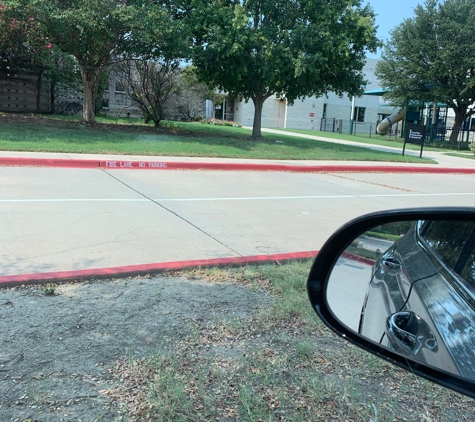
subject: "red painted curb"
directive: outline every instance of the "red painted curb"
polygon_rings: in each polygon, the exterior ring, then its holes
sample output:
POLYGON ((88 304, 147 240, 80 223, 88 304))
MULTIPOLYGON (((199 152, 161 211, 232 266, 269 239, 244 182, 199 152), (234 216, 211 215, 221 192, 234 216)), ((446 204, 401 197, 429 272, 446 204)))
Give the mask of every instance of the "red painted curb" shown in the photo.
POLYGON ((129 161, 101 161, 99 165, 102 168, 112 169, 173 170, 211 170, 234 171, 277 171, 300 172, 375 172, 408 173, 436 173, 440 174, 455 173, 475 174, 475 168, 471 169, 465 168, 461 169, 457 168, 440 168, 417 166, 395 166, 373 165, 356 166, 351 164, 321 165, 298 165, 276 164, 250 163, 217 163, 195 162, 151 162, 129 161))
POLYGON ((12 157, 0 157, 0 166, 24 166, 70 168, 91 168, 139 170, 211 170, 234 171, 282 171, 303 173, 310 172, 354 172, 391 173, 418 173, 449 174, 453 173, 464 174, 475 174, 475 168, 455 168, 419 166, 401 166, 369 165, 357 166, 349 164, 319 165, 297 165, 252 163, 225 163, 189 162, 143 161, 98 160, 78 159, 55 159, 12 157))
POLYGON ((95 160, 73 159, 56 159, 34 158, 12 157, 0 157, 0 166, 23 166, 46 167, 73 168, 99 168, 99 161, 95 160))
POLYGON ((342 257, 350 259, 356 261, 366 264, 371 265, 371 266, 375 264, 376 261, 372 259, 363 257, 360 256, 352 253, 347 252, 343 252, 341 255, 342 257))
POLYGON ((314 258, 318 253, 318 251, 306 251, 304 252, 285 253, 270 255, 263 255, 210 259, 181 261, 135 265, 72 271, 53 272, 34 274, 25 274, 4 276, 0 276, 0 288, 26 284, 32 284, 80 280, 95 278, 103 278, 129 276, 153 273, 158 273, 166 271, 183 269, 193 267, 227 266, 278 261, 285 261, 297 259, 303 259, 314 258))

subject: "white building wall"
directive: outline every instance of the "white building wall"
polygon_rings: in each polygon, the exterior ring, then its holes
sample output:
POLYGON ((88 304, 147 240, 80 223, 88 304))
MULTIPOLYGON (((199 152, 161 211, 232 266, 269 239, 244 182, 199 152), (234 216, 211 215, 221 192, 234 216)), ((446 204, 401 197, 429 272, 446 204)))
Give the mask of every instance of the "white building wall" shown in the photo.
MULTIPOLYGON (((345 94, 341 96, 330 92, 324 102, 327 104, 327 112, 326 117, 331 118, 347 120, 351 120, 351 112, 352 98, 345 94)), ((378 113, 379 97, 367 95, 363 95, 363 96, 355 98, 355 107, 365 107, 365 113, 364 122, 376 122, 378 119, 378 113)))
POLYGON ((294 104, 287 107, 287 119, 286 128, 290 129, 313 130, 319 130, 320 126, 320 122, 323 114, 323 103, 321 100, 314 97, 309 97, 303 100, 297 99, 294 104))
MULTIPOLYGON (((285 127, 290 129, 319 130, 322 117, 323 119, 324 104, 327 104, 326 113, 326 118, 332 118, 346 120, 351 120, 351 98, 346 95, 340 96, 334 93, 329 93, 328 95, 319 98, 311 97, 301 100, 297 99, 293 105, 287 105, 285 122, 282 121, 282 108, 282 104, 279 108, 279 100, 275 96, 268 98, 264 104, 262 118, 262 127, 274 128, 285 127)), ((378 120, 378 113, 379 97, 375 96, 364 96, 355 98, 355 107, 365 107, 365 116, 364 121, 376 123, 378 120)), ((235 109, 235 120, 245 126, 253 126, 254 108, 252 101, 246 102, 236 102, 235 109)), ((374 73, 377 59, 368 59, 364 69, 365 77, 368 82, 367 89, 375 89, 379 87, 379 83, 374 73)))
MULTIPOLYGON (((279 127, 279 115, 282 111, 281 100, 273 96, 264 101, 262 116, 262 127, 273 128, 279 127)), ((252 126, 254 117, 254 105, 251 100, 247 102, 242 100, 235 102, 235 120, 245 126, 252 126)))
POLYGON ((252 101, 246 102, 242 99, 238 102, 236 100, 235 105, 236 110, 235 111, 236 121, 240 123, 244 126, 252 126, 253 122, 254 110, 254 106, 252 101))
POLYGON ((365 65, 363 68, 363 72, 367 81, 366 89, 369 90, 376 89, 380 87, 380 83, 375 74, 375 69, 378 62, 378 60, 377 59, 367 58, 366 61, 365 65))

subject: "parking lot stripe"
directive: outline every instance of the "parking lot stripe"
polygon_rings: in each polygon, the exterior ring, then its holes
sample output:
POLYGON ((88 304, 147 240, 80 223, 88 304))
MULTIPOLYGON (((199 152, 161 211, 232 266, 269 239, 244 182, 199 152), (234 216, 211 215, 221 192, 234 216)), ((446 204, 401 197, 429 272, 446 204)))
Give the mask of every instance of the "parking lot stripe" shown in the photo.
POLYGON ((340 199, 363 198, 417 197, 443 197, 466 196, 475 196, 475 192, 460 192, 458 193, 409 193, 387 194, 370 194, 348 195, 321 195, 299 196, 279 196, 239 197, 222 197, 200 198, 158 198, 150 200, 145 198, 66 198, 22 199, 0 199, 0 203, 42 203, 95 202, 180 202, 229 201, 250 201, 257 200, 261 201, 270 200, 294 200, 317 199, 340 199))

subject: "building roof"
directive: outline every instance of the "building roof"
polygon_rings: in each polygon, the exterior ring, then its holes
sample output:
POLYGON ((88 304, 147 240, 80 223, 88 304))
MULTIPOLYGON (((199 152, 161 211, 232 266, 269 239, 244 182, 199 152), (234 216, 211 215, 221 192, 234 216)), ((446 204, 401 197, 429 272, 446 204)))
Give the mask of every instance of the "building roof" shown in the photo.
POLYGON ((389 90, 382 88, 376 88, 378 89, 366 90, 364 91, 364 95, 368 95, 381 96, 385 94, 389 90))

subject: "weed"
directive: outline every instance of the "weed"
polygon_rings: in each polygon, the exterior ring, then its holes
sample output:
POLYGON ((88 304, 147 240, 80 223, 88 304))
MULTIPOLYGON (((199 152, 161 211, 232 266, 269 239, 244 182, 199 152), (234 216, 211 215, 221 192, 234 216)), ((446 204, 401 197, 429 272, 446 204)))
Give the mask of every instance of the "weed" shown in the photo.
POLYGON ((57 286, 54 284, 48 284, 42 289, 42 293, 47 296, 52 296, 56 294, 56 290, 57 286))
POLYGON ((296 344, 295 348, 298 355, 305 358, 309 358, 313 356, 314 350, 314 346, 313 342, 308 339, 304 339, 296 344))

